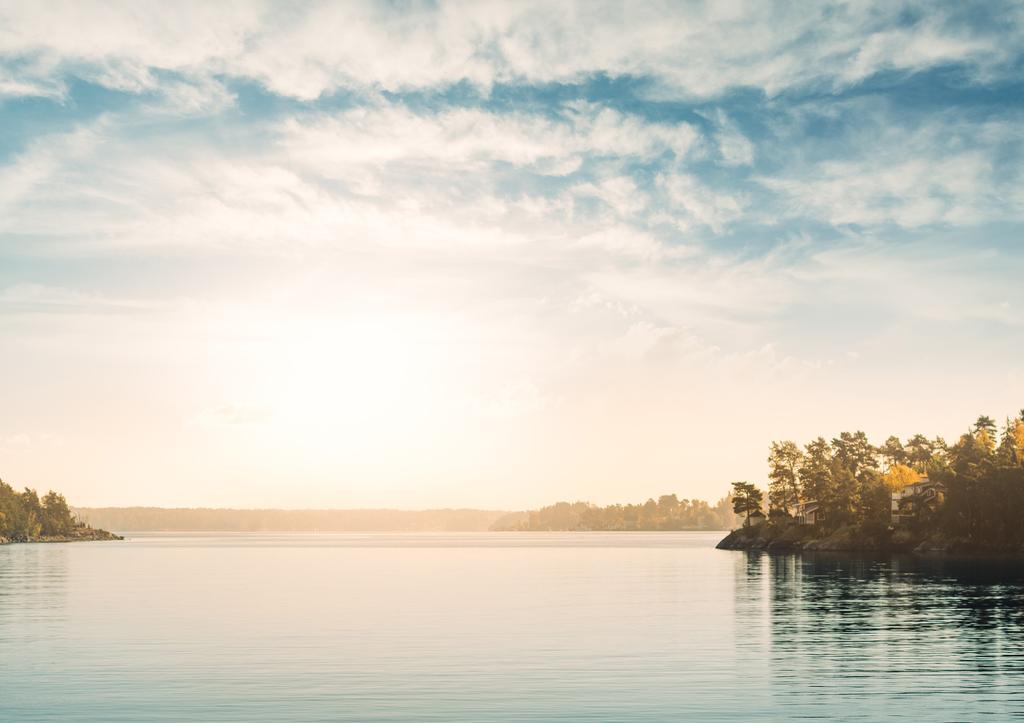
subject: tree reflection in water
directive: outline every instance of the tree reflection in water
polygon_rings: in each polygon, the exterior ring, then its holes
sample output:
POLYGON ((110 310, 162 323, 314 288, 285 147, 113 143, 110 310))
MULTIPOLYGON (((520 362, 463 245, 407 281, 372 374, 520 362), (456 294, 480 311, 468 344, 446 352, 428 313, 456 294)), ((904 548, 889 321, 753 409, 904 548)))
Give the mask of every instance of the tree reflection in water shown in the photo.
POLYGON ((745 553, 737 559, 736 608, 739 628, 750 632, 737 638, 748 652, 763 641, 769 648, 769 708, 786 717, 840 715, 846 719, 973 719, 983 716, 1005 717, 1024 714, 1024 563, 1008 560, 941 559, 902 556, 882 558, 831 553, 792 555, 745 553), (767 637, 759 634, 766 623, 767 637))

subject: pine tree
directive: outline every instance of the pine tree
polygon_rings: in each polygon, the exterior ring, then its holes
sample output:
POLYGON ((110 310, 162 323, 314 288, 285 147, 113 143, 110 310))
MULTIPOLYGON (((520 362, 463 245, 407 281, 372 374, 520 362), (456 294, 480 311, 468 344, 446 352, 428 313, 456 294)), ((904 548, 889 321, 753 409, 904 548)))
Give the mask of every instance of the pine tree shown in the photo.
POLYGON ((733 509, 736 514, 741 514, 745 515, 745 524, 749 524, 750 514, 761 510, 763 499, 763 493, 752 484, 747 482, 732 482, 733 492, 732 498, 733 502, 733 509))
POLYGON ((801 500, 800 482, 798 472, 803 456, 798 446, 792 441, 772 442, 768 459, 769 469, 769 506, 771 510, 777 510, 789 514, 791 508, 795 508, 801 500))

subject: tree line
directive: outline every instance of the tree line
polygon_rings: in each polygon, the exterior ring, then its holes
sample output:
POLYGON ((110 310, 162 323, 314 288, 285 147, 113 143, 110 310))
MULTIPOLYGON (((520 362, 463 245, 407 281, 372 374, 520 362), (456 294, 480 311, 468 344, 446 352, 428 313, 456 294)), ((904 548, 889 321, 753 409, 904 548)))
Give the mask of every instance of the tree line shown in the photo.
POLYGON ((78 517, 93 526, 118 531, 139 531, 296 532, 444 532, 485 531, 498 519, 508 513, 502 510, 452 509, 412 510, 377 509, 253 509, 124 507, 91 508, 75 507, 78 517))
POLYGON ((656 501, 652 497, 642 504, 615 504, 603 507, 585 502, 561 502, 532 511, 509 514, 495 522, 491 529, 502 531, 619 531, 724 530, 735 526, 737 519, 731 507, 729 497, 723 497, 714 506, 702 500, 679 499, 675 494, 661 495, 656 501))
POLYGON ((26 541, 40 537, 68 535, 80 525, 63 496, 52 490, 40 499, 36 491, 28 488, 21 492, 17 492, 9 485, 0 480, 0 537, 16 541, 26 541))
MULTIPOLYGON (((945 501, 938 510, 922 510, 914 525, 983 543, 1004 544, 1024 543, 1024 409, 1015 418, 1007 418, 1001 428, 990 416, 982 415, 951 445, 940 437, 930 439, 919 433, 904 441, 893 435, 878 447, 871 444, 864 432, 844 432, 830 441, 820 436, 802 447, 791 441, 772 442, 768 458, 768 518, 792 516, 801 502, 816 501, 822 514, 821 526, 829 530, 852 524, 867 528, 888 526, 891 513, 891 493, 925 477, 945 485, 945 501)), ((763 510, 764 492, 748 482, 733 483, 733 510, 746 518, 763 510)))

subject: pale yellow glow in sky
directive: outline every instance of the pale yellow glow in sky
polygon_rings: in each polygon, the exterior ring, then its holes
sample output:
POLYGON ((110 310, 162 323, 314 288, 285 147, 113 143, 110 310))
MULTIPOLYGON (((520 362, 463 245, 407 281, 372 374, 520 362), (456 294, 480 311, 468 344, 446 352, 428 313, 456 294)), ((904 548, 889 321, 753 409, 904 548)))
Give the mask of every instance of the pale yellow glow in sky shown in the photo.
MULTIPOLYGON (((9 398, 28 434, 4 439, 5 476, 13 482, 59 487, 84 506, 129 504, 299 507, 430 506, 530 507, 565 498, 610 503, 674 492, 687 497, 718 498, 733 479, 763 480, 767 444, 787 436, 803 442, 816 435, 863 427, 880 442, 888 433, 958 433, 950 408, 968 415, 980 398, 977 389, 952 389, 940 398, 931 391, 942 382, 922 369, 909 378, 862 375, 856 359, 814 366, 780 358, 770 347, 746 354, 727 354, 628 320, 609 339, 605 330, 564 339, 554 319, 508 319, 503 327, 479 322, 471 310, 443 314, 438 300, 409 299, 373 313, 364 302, 347 314, 315 294, 323 306, 314 314, 303 304, 201 306, 147 313, 145 325, 125 314, 57 314, 41 319, 37 344, 24 346, 28 389, 9 398), (55 365, 51 344, 60 344, 60 363, 55 365)), ((594 305, 581 303, 569 314, 582 329, 592 324, 594 305)))
POLYGON ((985 22, 967 23, 955 3, 909 11, 903 4, 631 3, 93 3, 83 0, 53 9, 45 3, 0 3, 0 477, 16 486, 61 489, 75 505, 525 508, 561 501, 629 502, 669 493, 715 501, 738 479, 764 484, 769 444, 863 430, 875 441, 921 433, 954 439, 981 413, 1000 420, 1024 407, 1024 151, 1019 85, 1021 16, 994 10, 985 22))

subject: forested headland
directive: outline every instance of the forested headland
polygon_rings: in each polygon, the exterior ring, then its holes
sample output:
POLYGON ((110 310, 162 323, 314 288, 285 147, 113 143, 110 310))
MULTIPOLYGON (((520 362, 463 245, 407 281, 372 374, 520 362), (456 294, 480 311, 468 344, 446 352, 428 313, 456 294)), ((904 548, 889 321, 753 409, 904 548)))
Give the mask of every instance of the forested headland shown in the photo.
POLYGON ((17 492, 9 485, 0 480, 0 544, 11 542, 48 542, 120 539, 116 536, 103 530, 93 529, 77 518, 62 495, 52 491, 40 498, 35 490, 26 488, 23 492, 17 492))
POLYGON ((641 504, 615 504, 603 507, 585 502, 560 502, 534 511, 510 513, 496 521, 490 529, 497 531, 630 531, 727 530, 734 526, 739 518, 733 511, 729 496, 722 498, 713 506, 702 500, 679 499, 676 494, 661 495, 657 501, 652 498, 641 504))
POLYGON ((830 441, 820 437, 801 447, 791 441, 772 442, 768 456, 767 500, 762 489, 748 482, 733 483, 733 507, 744 519, 744 525, 719 544, 726 549, 828 549, 905 550, 974 553, 1024 553, 1024 410, 1000 424, 982 414, 954 443, 917 434, 904 441, 894 435, 874 446, 863 432, 845 432, 830 441))

